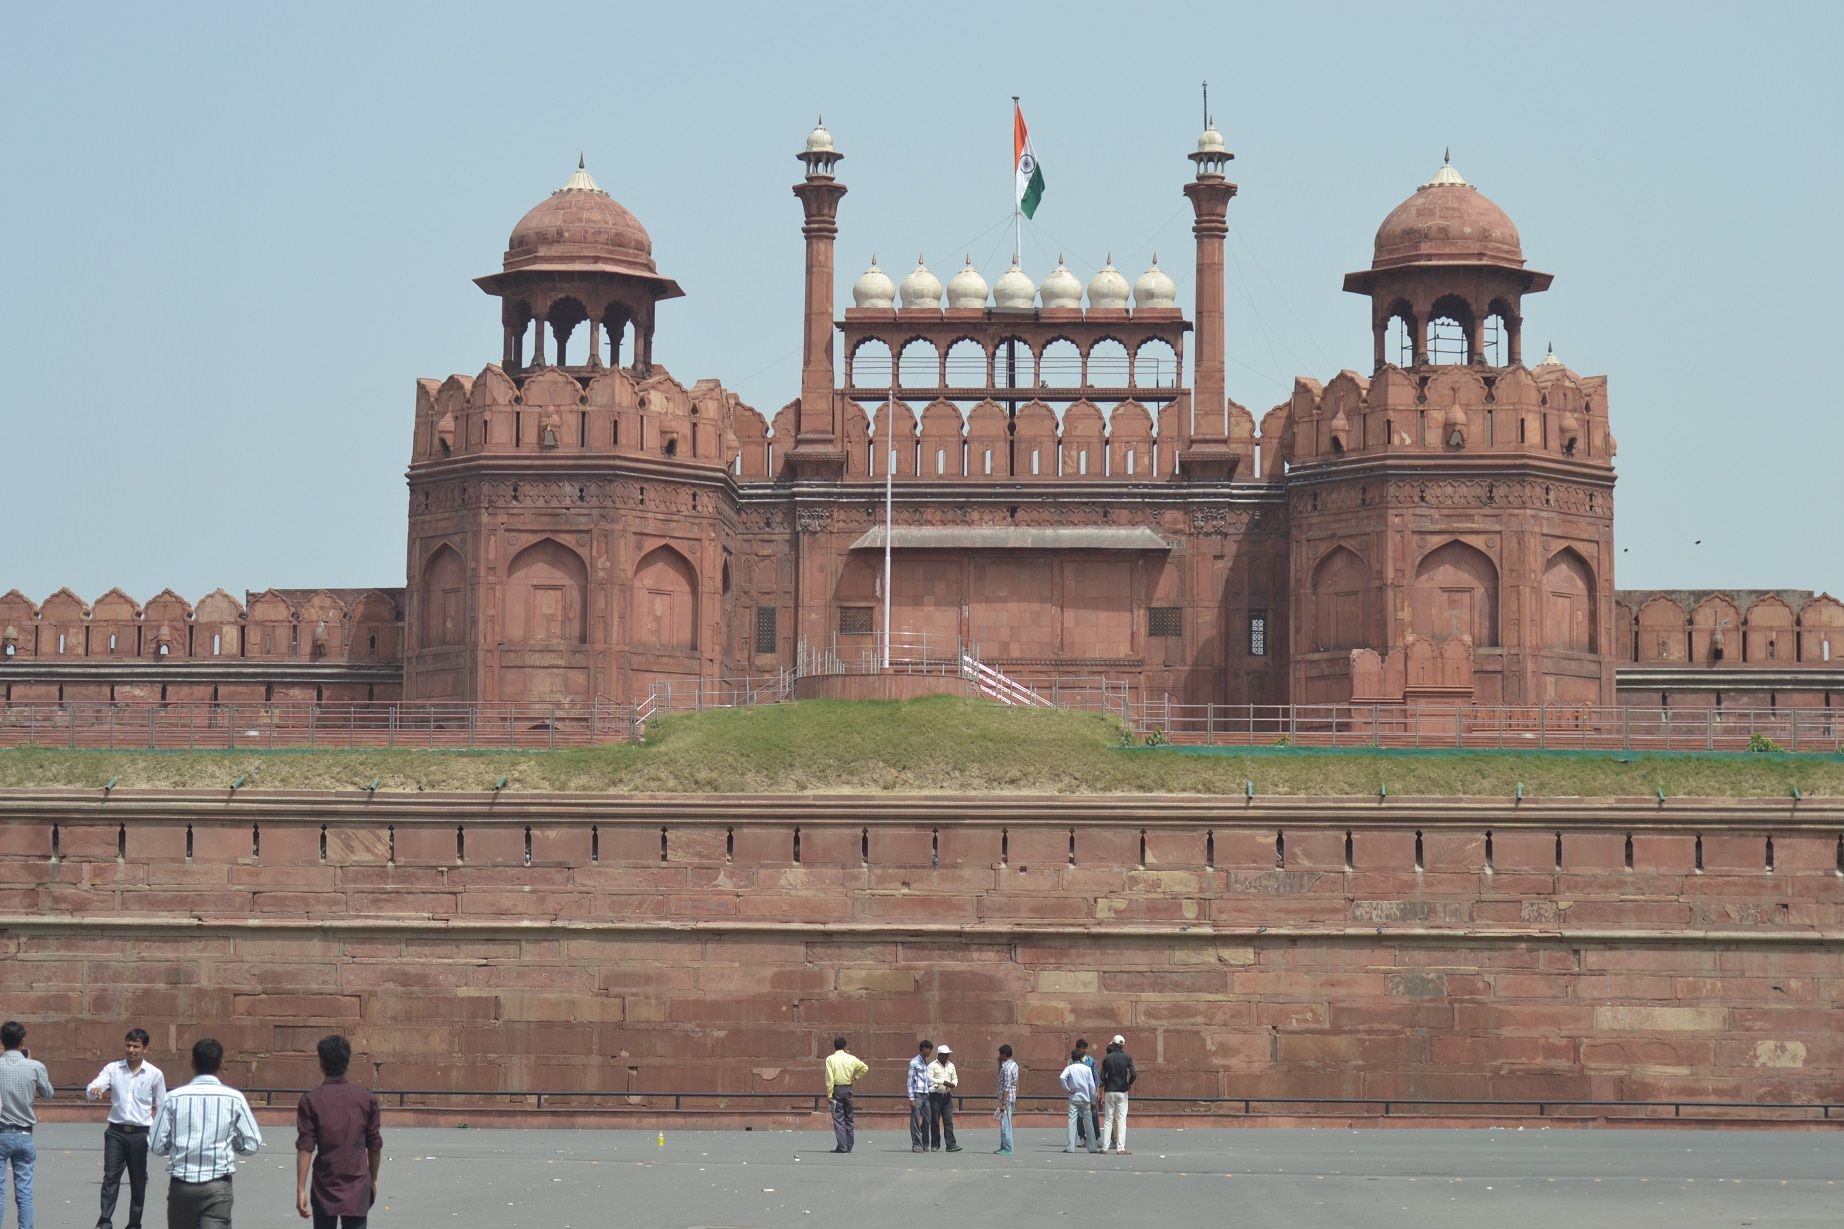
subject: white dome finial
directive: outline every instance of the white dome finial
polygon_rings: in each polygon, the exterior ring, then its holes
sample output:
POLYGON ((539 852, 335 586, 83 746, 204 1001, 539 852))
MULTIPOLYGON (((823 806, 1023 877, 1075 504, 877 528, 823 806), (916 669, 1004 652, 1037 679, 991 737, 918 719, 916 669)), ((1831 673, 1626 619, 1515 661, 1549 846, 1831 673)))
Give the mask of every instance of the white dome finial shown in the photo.
POLYGON ((855 282, 852 289, 854 306, 861 309, 887 310, 895 306, 896 286, 878 265, 874 254, 869 267, 855 282))
POLYGON ((899 287, 901 307, 905 309, 917 308, 940 309, 942 290, 941 282, 927 269, 923 255, 918 254, 916 267, 904 278, 899 287))
POLYGON ((963 269, 955 274, 946 287, 948 307, 954 309, 985 309, 988 292, 987 283, 973 266, 970 255, 966 256, 963 269))

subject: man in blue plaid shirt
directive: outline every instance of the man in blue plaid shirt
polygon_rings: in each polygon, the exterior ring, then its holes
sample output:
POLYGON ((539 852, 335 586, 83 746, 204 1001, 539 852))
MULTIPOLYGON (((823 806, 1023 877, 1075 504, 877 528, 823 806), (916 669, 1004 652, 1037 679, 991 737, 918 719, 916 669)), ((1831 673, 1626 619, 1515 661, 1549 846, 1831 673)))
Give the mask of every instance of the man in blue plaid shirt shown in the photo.
POLYGON ((998 1155, 1011 1155, 1013 1151, 1013 1119, 1019 1075, 1019 1066, 1013 1058, 1013 1048, 1008 1044, 999 1046, 999 1077, 995 1117, 999 1120, 1000 1145, 994 1152, 998 1155))
MULTIPOLYGON (((931 1040, 923 1039, 918 1042, 918 1054, 910 1060, 908 1068, 907 1091, 911 1107, 910 1126, 913 1154, 928 1151, 931 1119, 929 1111, 929 1082, 927 1070, 934 1048, 931 1040)), ((938 1134, 934 1142, 939 1143, 938 1134)))

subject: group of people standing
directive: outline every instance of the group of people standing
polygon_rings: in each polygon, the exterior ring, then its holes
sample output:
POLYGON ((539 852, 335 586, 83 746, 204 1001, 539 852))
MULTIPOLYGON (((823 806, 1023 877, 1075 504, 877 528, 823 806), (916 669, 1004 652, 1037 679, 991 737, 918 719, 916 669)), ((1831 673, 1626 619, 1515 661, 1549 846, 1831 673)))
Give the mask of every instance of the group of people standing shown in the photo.
MULTIPOLYGON (((1127 1156, 1126 1133, 1129 1093, 1138 1076, 1132 1058, 1126 1053, 1124 1036, 1114 1035, 1099 1066, 1089 1051, 1086 1039, 1078 1039, 1058 1079, 1068 1098, 1068 1140, 1065 1152, 1074 1153, 1080 1140, 1090 1152, 1110 1151, 1127 1156)), ((922 1039, 907 1067, 907 1090, 912 1153, 963 1151, 955 1135, 953 1115, 959 1080, 951 1046, 922 1039)), ((835 1037, 833 1053, 825 1061, 826 1088, 835 1132, 835 1153, 851 1153, 855 1143, 854 1085, 868 1073, 868 1066, 848 1051, 846 1037, 835 1037)), ((1000 1133, 996 1155, 1012 1155, 1014 1147, 1013 1120, 1021 1071, 1009 1044, 999 1046, 995 1115, 1000 1133)))
MULTIPOLYGON (((124 1172, 130 1187, 126 1229, 141 1229, 147 1186, 149 1152, 168 1158, 167 1224, 170 1229, 231 1229, 236 1157, 254 1154, 262 1145, 261 1133, 245 1096, 218 1079, 225 1052, 216 1039, 197 1040, 191 1050, 192 1081, 169 1092, 163 1072, 146 1058, 150 1037, 136 1027, 126 1033, 123 1058, 109 1063, 84 1089, 87 1099, 109 1101, 98 1229, 112 1229, 124 1172)), ((382 1155, 380 1112, 375 1095, 345 1079, 352 1049, 344 1036, 322 1038, 316 1050, 325 1082, 302 1096, 297 1107, 295 1212, 319 1229, 364 1229, 376 1195, 382 1155)), ((19 1229, 34 1229, 35 1103, 55 1095, 46 1068, 25 1049, 26 1028, 11 1020, 0 1028, 0 1222, 4 1221, 4 1185, 10 1169, 19 1229)))

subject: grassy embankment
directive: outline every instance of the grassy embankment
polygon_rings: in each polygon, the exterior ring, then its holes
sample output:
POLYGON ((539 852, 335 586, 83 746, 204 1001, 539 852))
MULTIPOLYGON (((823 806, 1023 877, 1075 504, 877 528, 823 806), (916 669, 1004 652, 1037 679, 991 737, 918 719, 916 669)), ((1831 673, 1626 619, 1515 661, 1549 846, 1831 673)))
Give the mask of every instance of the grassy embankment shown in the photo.
POLYGON ((377 779, 380 791, 489 790, 503 775, 508 789, 644 793, 931 792, 1240 794, 1250 779, 1261 794, 1374 796, 1384 783, 1393 796, 1509 796, 1521 782, 1530 797, 1651 795, 1786 798, 1795 786, 1810 797, 1844 794, 1844 757, 1753 754, 1335 751, 1271 748, 1208 754, 1122 748, 1119 725, 1099 716, 1015 709, 943 697, 900 703, 814 701, 668 718, 653 725, 647 745, 556 751, 287 750, 167 752, 0 750, 0 788, 100 788, 113 777, 118 787, 225 788, 241 774, 245 789, 360 789, 377 779))

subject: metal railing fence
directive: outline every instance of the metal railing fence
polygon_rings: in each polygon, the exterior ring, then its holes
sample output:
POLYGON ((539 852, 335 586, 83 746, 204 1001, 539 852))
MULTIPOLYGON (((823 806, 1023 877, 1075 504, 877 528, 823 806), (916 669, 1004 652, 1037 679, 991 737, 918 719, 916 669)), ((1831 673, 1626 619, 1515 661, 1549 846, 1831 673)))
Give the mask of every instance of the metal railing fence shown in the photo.
MULTIPOLYGON (((1134 1094, 1132 1101, 1142 1111, 1227 1116, 1447 1117, 1462 1110, 1487 1116, 1556 1118, 1561 1110, 1601 1111, 1592 1116, 1714 1121, 1765 1111, 1793 1120, 1844 1123, 1844 1103, 1821 1101, 1614 1100, 1569 1098, 1505 1098, 1293 1097, 1282 1095, 1162 1096, 1134 1094)), ((743 1108, 756 1113, 822 1112, 827 1106, 824 1093, 600 1090, 379 1090, 375 1095, 398 1108, 450 1105, 507 1109, 564 1109, 623 1103, 636 1110, 681 1112, 705 1102, 715 1111, 743 1108)), ((285 1106, 305 1088, 244 1088, 246 1095, 264 1107, 285 1106)), ((1018 1105, 1032 1112, 1061 1113, 1067 1101, 1061 1094, 1019 1094, 1018 1105)), ((858 1092, 854 1097, 861 1105, 888 1102, 893 1110, 906 1107, 907 1094, 858 1092)), ((997 1104, 993 1096, 961 1094, 956 1097, 956 1113, 997 1104)))

